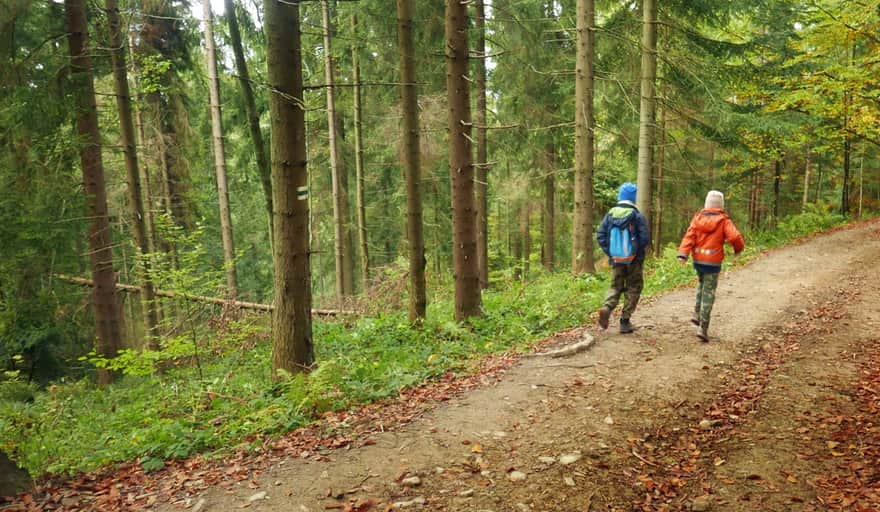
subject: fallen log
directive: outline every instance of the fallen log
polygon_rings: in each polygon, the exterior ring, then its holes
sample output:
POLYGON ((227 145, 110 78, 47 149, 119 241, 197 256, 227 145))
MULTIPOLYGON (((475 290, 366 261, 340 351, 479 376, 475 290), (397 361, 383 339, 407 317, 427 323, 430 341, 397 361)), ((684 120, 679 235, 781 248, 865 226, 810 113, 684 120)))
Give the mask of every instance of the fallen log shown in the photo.
POLYGON ((584 332, 581 340, 573 344, 552 351, 523 354, 523 357, 545 357, 558 358, 571 356, 587 350, 593 346, 594 338, 591 334, 584 332))
MULTIPOLYGON (((227 299, 166 290, 154 289, 155 296, 167 298, 188 300, 190 301, 208 303, 258 311, 270 312, 274 309, 273 305, 227 299)), ((90 279, 54 273, 53 277, 62 281, 72 284, 83 286, 94 287, 94 281, 90 279)), ((312 314, 322 316, 355 315, 355 311, 326 309, 312 309, 312 314)), ((116 290, 132 293, 141 293, 141 286, 121 283, 116 283, 116 290)))

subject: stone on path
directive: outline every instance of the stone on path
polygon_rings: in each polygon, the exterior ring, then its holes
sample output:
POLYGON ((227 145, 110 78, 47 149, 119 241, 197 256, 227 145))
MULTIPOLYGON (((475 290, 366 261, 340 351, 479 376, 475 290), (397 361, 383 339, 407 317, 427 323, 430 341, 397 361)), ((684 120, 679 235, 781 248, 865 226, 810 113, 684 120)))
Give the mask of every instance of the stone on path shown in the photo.
POLYGON ((265 491, 261 491, 254 494, 248 498, 248 502, 253 502, 265 499, 267 498, 267 492, 265 491))
POLYGON ((422 482, 419 476, 412 476, 403 479, 400 484, 406 487, 410 487, 410 488, 419 486, 422 482))
POLYGON ((565 465, 569 465, 574 463, 580 460, 582 456, 580 452, 573 452, 573 453, 561 455, 559 459, 560 464, 565 465))

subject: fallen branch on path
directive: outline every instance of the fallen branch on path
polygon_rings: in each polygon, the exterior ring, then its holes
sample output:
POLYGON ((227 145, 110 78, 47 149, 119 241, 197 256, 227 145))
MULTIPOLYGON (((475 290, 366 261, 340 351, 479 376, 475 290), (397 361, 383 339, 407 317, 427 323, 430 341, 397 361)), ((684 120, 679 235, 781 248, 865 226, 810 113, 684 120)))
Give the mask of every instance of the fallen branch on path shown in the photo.
POLYGON ((546 352, 526 354, 524 357, 549 357, 558 358, 571 356, 587 350, 592 346, 595 340, 593 336, 588 333, 584 332, 582 340, 571 345, 555 350, 546 352))
MULTIPOLYGON (((190 294, 182 292, 154 289, 155 295, 159 297, 178 299, 207 303, 266 312, 274 311, 274 306, 269 304, 262 304, 201 295, 190 294)), ((95 287, 94 280, 61 274, 54 274, 53 277, 68 283, 82 286, 95 287)), ((355 311, 323 309, 312 309, 312 314, 324 316, 353 315, 355 311)), ((116 283, 116 290, 132 293, 141 293, 143 289, 139 286, 121 283, 116 283)))

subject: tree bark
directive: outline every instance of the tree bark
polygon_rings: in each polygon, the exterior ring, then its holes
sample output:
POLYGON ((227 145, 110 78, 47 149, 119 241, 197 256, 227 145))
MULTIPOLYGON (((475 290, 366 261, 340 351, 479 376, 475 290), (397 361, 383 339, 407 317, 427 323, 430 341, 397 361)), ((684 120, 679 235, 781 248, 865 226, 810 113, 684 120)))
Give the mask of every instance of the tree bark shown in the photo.
POLYGON ((346 191, 343 185, 342 174, 345 172, 340 161, 337 135, 334 70, 331 47, 331 24, 329 0, 322 0, 324 59, 328 124, 328 132, 333 202, 335 252, 336 294, 339 301, 351 294, 351 290, 346 286, 351 276, 346 276, 346 253, 347 225, 346 191))
POLYGON ((202 0, 205 30, 206 57, 208 72, 210 107, 212 131, 212 138, 218 196, 222 240, 226 278, 227 295, 233 299, 237 294, 237 281, 233 232, 229 201, 220 101, 219 84, 216 62, 216 55, 213 36, 213 18, 210 0, 202 0))
POLYGON ((362 290, 366 291, 368 287, 370 276, 368 237, 366 222, 365 192, 365 186, 362 131, 362 106, 361 81, 359 55, 360 50, 357 41, 357 16, 352 14, 352 35, 353 39, 352 50, 353 82, 355 158, 356 178, 356 196, 358 241, 360 249, 360 261, 362 290))
POLYGON ((811 148, 808 147, 805 156, 804 182, 803 187, 802 202, 801 209, 802 213, 806 210, 809 200, 811 161, 812 153, 811 148))
POLYGON ((780 190, 782 171, 782 162, 781 157, 775 160, 774 165, 774 178, 773 193, 774 197, 773 214, 773 223, 778 222, 779 216, 780 190))
POLYGON ((520 210, 520 238, 522 242, 522 257, 521 261, 522 273, 522 278, 524 282, 527 278, 530 270, 531 238, 531 227, 530 223, 531 217, 531 205, 528 196, 528 191, 525 192, 527 196, 520 210))
MULTIPOLYGON (((153 253, 156 249, 156 237, 157 237, 153 212, 153 198, 151 184, 150 170, 147 163, 149 160, 146 156, 143 160, 139 160, 139 168, 141 172, 143 197, 142 202, 144 206, 146 227, 147 231, 147 239, 148 253, 153 253)), ((135 115, 134 119, 138 136, 138 140, 142 148, 146 148, 146 141, 143 117, 143 98, 140 92, 139 83, 137 76, 136 62, 134 57, 133 44, 130 34, 128 38, 129 44, 129 54, 132 60, 132 80, 137 96, 139 106, 135 111, 135 115)))
MULTIPOLYGON (((214 297, 160 289, 155 289, 155 295, 161 297, 213 304, 257 311, 270 312, 274 311, 274 305, 242 301, 218 297, 214 297)), ((82 278, 61 274, 53 274, 53 278, 75 285, 94 287, 96 283, 91 279, 82 278)), ((325 316, 346 315, 355 315, 356 311, 350 310, 328 309, 312 309, 312 314, 325 316)), ((143 293, 143 288, 139 286, 117 282, 115 286, 117 291, 133 293, 143 293)))
MULTIPOLYGON (((145 217, 135 137, 131 98, 128 80, 124 45, 121 31, 118 4, 117 0, 106 0, 106 8, 109 27, 109 35, 116 101, 119 113, 121 134, 127 178, 128 203, 133 234, 141 256, 151 253, 145 217)), ((158 317, 149 260, 142 257, 139 264, 141 285, 143 290, 140 300, 144 325, 144 333, 148 348, 153 349, 158 348, 155 329, 158 324, 158 317)))
POLYGON ((577 275, 594 272, 592 232, 593 216, 594 125, 594 62, 595 46, 594 41, 595 9, 594 0, 577 0, 577 37, 575 91, 575 158, 574 181, 574 216, 572 226, 572 272, 577 275))
POLYGON ((660 110, 660 129, 658 155, 656 161, 656 165, 657 169, 656 176, 657 183, 653 243, 655 256, 659 258, 662 254, 662 236, 663 204, 663 180, 665 160, 666 134, 666 108, 660 110))
MULTIPOLYGON (((65 13, 68 43, 69 44, 71 80, 76 102, 77 133, 81 141, 80 152, 87 215, 89 219, 89 249, 92 273, 95 284, 92 293, 97 337, 97 351, 101 357, 110 358, 116 357, 122 338, 121 317, 116 295, 111 234, 96 104, 92 63, 88 46, 86 8, 84 0, 65 0, 65 13)), ((106 385, 113 381, 113 374, 106 370, 98 369, 98 384, 106 385)))
POLYGON ((474 193, 474 171, 471 138, 470 87, 468 75, 468 31, 467 4, 457 0, 447 0, 445 22, 447 77, 447 93, 449 108, 448 124, 449 128, 449 155, 452 191, 453 253, 455 291, 455 317, 459 322, 481 314, 481 302, 477 248, 477 226, 474 193))
POLYGON ((407 230, 409 269, 409 318, 412 323, 425 318, 427 301, 426 296, 425 266, 426 262, 423 230, 420 155, 420 134, 417 99, 415 48, 413 30, 413 0, 397 0, 398 26, 398 40, 400 56, 401 85, 400 89, 403 123, 402 146, 402 156, 407 194, 407 230))
POLYGON ((257 166, 266 203, 271 237, 273 232, 272 223, 272 195, 271 170, 268 155, 260 126, 260 116, 256 108, 253 90, 241 39, 240 31, 235 10, 234 0, 225 0, 225 8, 238 78, 239 83, 245 106, 249 130, 254 147, 257 166))
POLYGON ((480 286, 484 289, 489 286, 488 231, 488 158, 487 137, 486 66, 485 9, 484 0, 475 0, 475 18, 474 23, 477 39, 476 43, 475 82, 477 91, 476 106, 476 123, 477 127, 476 152, 476 185, 477 233, 477 252, 480 286))
POLYGON ((655 83, 657 63, 657 52, 656 48, 657 36, 657 9, 656 0, 643 0, 643 27, 641 57, 641 87, 638 165, 638 185, 637 206, 646 219, 650 227, 652 214, 651 210, 653 158, 655 119, 655 83))
POLYGON ((846 215, 850 214, 850 203, 849 198, 851 187, 851 141, 849 135, 844 135, 843 158, 843 180, 841 202, 841 214, 846 215))
POLYGON ((301 46, 300 37, 299 0, 264 0, 264 29, 266 34, 268 79, 271 92, 269 98, 272 140, 273 222, 275 231, 273 252, 275 281, 274 290, 272 377, 277 380, 285 373, 296 373, 311 370, 315 360, 312 340, 311 305, 312 300, 309 241, 308 176, 306 161, 305 113, 303 103, 301 46))
POLYGON ((555 263, 555 173, 554 169, 556 164, 555 147, 552 142, 546 145, 545 153, 547 163, 545 171, 545 179, 544 210, 542 263, 547 271, 553 271, 555 263))

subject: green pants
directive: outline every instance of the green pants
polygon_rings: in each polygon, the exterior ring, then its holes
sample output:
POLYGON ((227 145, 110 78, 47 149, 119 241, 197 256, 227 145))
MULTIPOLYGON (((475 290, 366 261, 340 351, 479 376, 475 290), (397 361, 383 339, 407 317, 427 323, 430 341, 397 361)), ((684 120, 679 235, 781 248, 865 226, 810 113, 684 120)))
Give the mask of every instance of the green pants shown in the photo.
POLYGON ((697 288, 695 308, 695 316, 700 320, 701 324, 708 324, 715 299, 719 276, 719 273, 704 273, 698 272, 699 283, 697 288))
POLYGON ((606 294, 604 306, 612 311, 618 304, 622 293, 625 298, 625 302, 621 314, 621 319, 629 319, 635 310, 638 303, 643 286, 643 262, 634 262, 628 265, 613 266, 612 283, 606 294))

